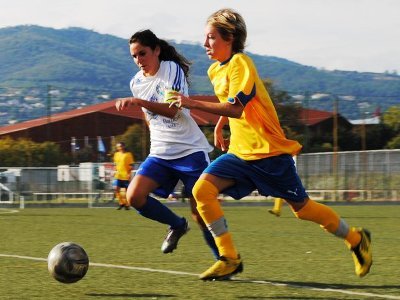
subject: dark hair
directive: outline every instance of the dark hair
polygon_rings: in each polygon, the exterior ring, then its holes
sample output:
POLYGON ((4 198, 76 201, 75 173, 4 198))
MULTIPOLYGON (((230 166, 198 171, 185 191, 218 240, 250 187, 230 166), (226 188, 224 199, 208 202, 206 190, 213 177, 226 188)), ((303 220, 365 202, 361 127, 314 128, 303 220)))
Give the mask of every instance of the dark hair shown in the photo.
POLYGON ((147 29, 145 30, 139 31, 132 35, 128 44, 139 43, 144 46, 149 47, 153 50, 158 46, 160 47, 160 52, 159 59, 165 61, 173 61, 179 65, 182 69, 184 73, 186 78, 188 78, 189 72, 190 63, 185 57, 178 53, 174 47, 164 40, 159 39, 151 30, 147 29))

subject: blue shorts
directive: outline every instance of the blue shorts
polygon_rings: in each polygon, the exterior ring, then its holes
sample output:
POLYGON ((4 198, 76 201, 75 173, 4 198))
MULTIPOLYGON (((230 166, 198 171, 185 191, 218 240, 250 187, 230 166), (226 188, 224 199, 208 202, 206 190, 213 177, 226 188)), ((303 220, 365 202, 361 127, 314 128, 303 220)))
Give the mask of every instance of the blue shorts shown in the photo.
POLYGON ((192 196, 192 189, 195 183, 204 170, 209 164, 209 160, 208 156, 205 152, 199 151, 181 158, 169 160, 149 156, 140 166, 136 173, 150 178, 157 182, 160 186, 151 192, 161 197, 166 198, 173 192, 179 180, 183 181, 185 196, 192 196))
POLYGON ((204 172, 218 177, 234 179, 236 184, 220 192, 226 194, 236 199, 240 199, 248 195, 257 188, 260 195, 277 197, 296 202, 301 202, 308 196, 297 173, 293 158, 288 154, 256 160, 245 161, 232 154, 227 153, 221 156, 211 163, 204 172))
POLYGON ((127 189, 129 185, 130 181, 128 180, 126 180, 114 179, 113 184, 112 183, 113 187, 116 187, 123 188, 127 189))

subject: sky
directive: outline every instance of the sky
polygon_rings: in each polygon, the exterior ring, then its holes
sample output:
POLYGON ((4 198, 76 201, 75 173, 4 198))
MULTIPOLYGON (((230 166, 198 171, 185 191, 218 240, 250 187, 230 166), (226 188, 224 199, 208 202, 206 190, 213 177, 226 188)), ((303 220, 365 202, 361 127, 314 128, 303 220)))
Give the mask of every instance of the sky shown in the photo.
POLYGON ((246 50, 255 54, 275 56, 303 64, 329 70, 344 70, 366 72, 400 72, 400 0, 219 0, 100 0, 0 0, 0 28, 11 26, 31 24, 56 28, 80 27, 128 39, 135 31, 150 28, 162 39, 203 44, 205 21, 210 14, 221 8, 227 7, 235 9, 243 16, 247 24, 248 36, 246 50))

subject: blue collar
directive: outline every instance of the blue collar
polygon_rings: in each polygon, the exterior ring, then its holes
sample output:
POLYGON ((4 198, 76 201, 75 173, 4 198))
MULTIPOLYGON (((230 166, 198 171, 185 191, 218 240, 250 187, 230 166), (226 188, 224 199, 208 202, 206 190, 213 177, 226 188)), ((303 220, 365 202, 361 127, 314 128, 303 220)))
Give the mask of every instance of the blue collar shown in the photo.
POLYGON ((234 55, 233 53, 228 59, 220 63, 220 66, 222 66, 226 64, 231 60, 234 55))

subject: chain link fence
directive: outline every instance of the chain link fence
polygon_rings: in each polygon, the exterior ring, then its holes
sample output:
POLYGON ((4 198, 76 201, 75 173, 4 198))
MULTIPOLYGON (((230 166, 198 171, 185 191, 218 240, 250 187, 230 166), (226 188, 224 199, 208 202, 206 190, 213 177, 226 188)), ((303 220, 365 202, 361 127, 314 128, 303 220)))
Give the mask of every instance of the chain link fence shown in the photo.
MULTIPOLYGON (((311 197, 317 200, 332 201, 400 201, 400 150, 381 150, 373 151, 301 154, 297 158, 297 168, 301 179, 311 197)), ((107 203, 112 203, 114 199, 112 190, 113 168, 113 163, 82 163, 77 167, 72 167, 65 165, 52 168, 0 168, 0 203, 47 203, 51 204, 66 203, 80 203, 88 206, 107 203)), ((251 195, 245 199, 252 199, 251 195)), ((138 167, 136 163, 134 170, 138 167)))
POLYGON ((376 150, 374 151, 368 151, 302 154, 297 157, 297 168, 300 176, 310 195, 315 198, 320 199, 336 201, 377 200, 400 200, 400 150, 376 150))

